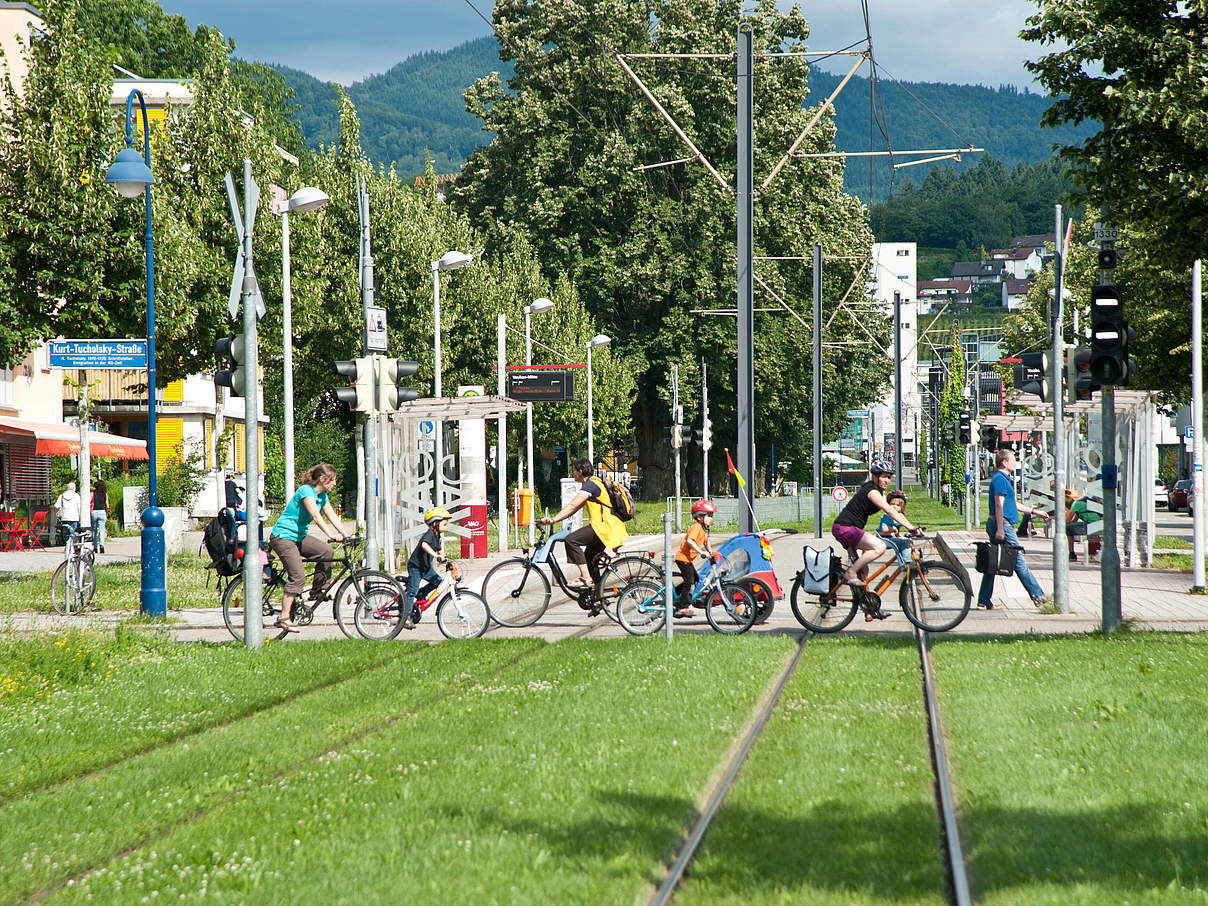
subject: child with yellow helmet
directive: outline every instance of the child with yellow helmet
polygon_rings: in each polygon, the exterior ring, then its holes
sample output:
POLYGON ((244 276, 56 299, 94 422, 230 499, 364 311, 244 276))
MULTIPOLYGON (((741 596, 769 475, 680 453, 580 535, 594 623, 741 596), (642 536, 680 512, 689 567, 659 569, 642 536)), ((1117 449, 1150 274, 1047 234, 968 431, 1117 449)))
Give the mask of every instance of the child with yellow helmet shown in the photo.
POLYGON ((407 561, 408 574, 406 592, 406 600, 409 616, 402 626, 411 630, 420 619, 421 611, 415 604, 416 599, 426 595, 440 584, 441 578, 432 563, 442 564, 446 561, 441 538, 452 517, 448 510, 439 506, 426 511, 424 519, 429 529, 420 539, 407 561))

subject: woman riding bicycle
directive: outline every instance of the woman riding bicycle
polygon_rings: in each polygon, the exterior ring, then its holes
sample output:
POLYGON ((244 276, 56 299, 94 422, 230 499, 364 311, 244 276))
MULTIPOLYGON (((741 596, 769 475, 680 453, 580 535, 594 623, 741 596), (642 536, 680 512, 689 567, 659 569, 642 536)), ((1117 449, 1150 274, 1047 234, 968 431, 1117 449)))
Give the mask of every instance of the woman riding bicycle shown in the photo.
POLYGON ((333 551, 330 545, 308 533, 312 520, 330 540, 341 541, 346 537, 340 526, 339 517, 328 499, 337 482, 337 472, 331 464, 323 463, 315 466, 302 476, 302 483, 275 523, 270 538, 270 546, 283 563, 286 571, 286 581, 283 592, 281 616, 275 625, 289 631, 298 631, 292 617, 294 599, 302 592, 305 579, 304 559, 316 561, 311 594, 317 598, 324 593, 330 576, 333 551))
POLYGON ((903 512, 890 507, 884 494, 892 479, 893 465, 886 460, 874 459, 870 465, 871 478, 860 487, 834 521, 831 534, 856 558, 843 575, 844 582, 863 589, 861 578, 869 565, 886 551, 886 542, 865 528, 868 520, 879 510, 889 516, 900 526, 916 534, 920 532, 907 518, 903 512))
POLYGON ((589 566, 606 548, 616 549, 624 543, 628 536, 624 523, 612 513, 611 500, 603 482, 595 476, 591 460, 580 458, 572 462, 572 477, 582 485, 572 500, 553 517, 543 517, 539 523, 547 526, 567 518, 586 505, 589 523, 567 536, 564 540, 568 561, 578 566, 580 575, 575 584, 591 588, 598 578, 591 575, 589 566))

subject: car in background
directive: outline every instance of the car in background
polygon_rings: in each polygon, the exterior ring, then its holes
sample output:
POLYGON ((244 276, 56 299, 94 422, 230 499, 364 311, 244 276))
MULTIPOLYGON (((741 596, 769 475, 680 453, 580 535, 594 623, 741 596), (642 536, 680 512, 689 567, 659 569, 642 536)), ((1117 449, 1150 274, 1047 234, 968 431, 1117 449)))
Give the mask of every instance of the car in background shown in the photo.
POLYGON ((1156 507, 1168 507, 1168 494, 1165 482, 1160 478, 1155 478, 1154 501, 1156 507))
POLYGON ((1189 509, 1192 492, 1193 482, 1189 479, 1184 479, 1175 483, 1173 488, 1170 493, 1169 498, 1168 507, 1171 512, 1177 512, 1183 509, 1189 509))

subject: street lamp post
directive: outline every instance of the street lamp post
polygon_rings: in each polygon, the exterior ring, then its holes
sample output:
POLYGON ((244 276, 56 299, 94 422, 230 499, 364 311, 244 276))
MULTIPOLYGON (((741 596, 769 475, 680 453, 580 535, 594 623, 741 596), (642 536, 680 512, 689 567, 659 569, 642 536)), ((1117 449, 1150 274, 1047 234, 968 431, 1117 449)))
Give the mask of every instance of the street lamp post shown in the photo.
MULTIPOLYGON (((528 526, 530 547, 535 543, 534 517, 535 496, 534 471, 534 452, 532 406, 531 401, 526 403, 527 453, 527 475, 530 492, 534 494, 530 499, 530 518, 528 526)), ((524 307, 525 325, 525 367, 532 367, 531 351, 531 314, 549 310, 555 304, 549 299, 543 297, 524 307)))
MULTIPOLYGON (((441 319, 440 314, 440 271, 460 269, 473 261, 472 255, 458 251, 452 250, 443 255, 440 259, 431 263, 433 279, 434 321, 434 398, 442 397, 441 319)), ((433 503, 440 506, 443 502, 441 492, 443 473, 443 422, 436 431, 435 444, 435 475, 436 483, 433 503)))
POLYGON ((285 436, 284 457, 286 500, 292 499, 295 489, 294 437, 294 408, 292 358, 292 310, 289 213, 295 211, 302 213, 317 210, 329 201, 329 196, 317 188, 305 187, 300 189, 279 206, 282 223, 283 313, 284 432, 285 436))
POLYGON ((593 391, 592 354, 592 348, 608 345, 611 341, 611 337, 599 334, 586 344, 587 358, 587 404, 588 426, 588 459, 595 468, 594 445, 593 391))
POLYGON ((121 151, 106 173, 106 182, 113 185, 121 196, 134 199, 142 192, 145 203, 145 255, 147 318, 148 448, 149 464, 148 507, 142 512, 140 609, 143 614, 154 617, 166 617, 166 563, 163 527, 164 515, 157 503, 156 402, 156 369, 154 303, 154 262, 150 187, 155 181, 152 171, 148 122, 145 100, 137 88, 128 94, 125 115, 126 148, 121 151), (133 148, 132 123, 133 103, 136 96, 141 110, 144 147, 142 157, 133 148))

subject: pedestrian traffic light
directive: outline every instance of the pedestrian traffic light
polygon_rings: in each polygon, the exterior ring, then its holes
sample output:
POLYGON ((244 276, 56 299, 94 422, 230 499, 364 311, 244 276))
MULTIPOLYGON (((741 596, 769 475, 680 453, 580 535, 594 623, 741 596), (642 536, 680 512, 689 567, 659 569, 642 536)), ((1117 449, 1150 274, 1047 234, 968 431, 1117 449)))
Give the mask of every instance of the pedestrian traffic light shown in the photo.
POLYGON ((957 441, 963 445, 968 445, 972 442, 973 432, 973 426, 971 414, 967 410, 961 412, 959 416, 957 441))
POLYGON ((419 367, 417 362, 392 359, 381 356, 374 356, 377 366, 377 410, 383 412, 397 412, 401 403, 416 399, 418 391, 414 388, 399 386, 400 381, 416 373, 419 367))
POLYGON ((1114 385, 1127 386, 1130 377, 1135 369, 1128 356, 1128 345, 1135 335, 1124 319, 1123 298, 1117 286, 1099 285, 1092 288, 1091 303, 1091 348, 1090 373, 1095 382, 1101 385, 1114 385))
POLYGON ((1090 374, 1090 366, 1092 355, 1091 349, 1067 344, 1066 351, 1066 379, 1067 401, 1073 403, 1092 399, 1093 393, 1101 389, 1100 385, 1096 384, 1090 374))
POLYGON ((1021 364, 1016 372, 1016 382, 1022 392, 1038 396, 1042 402, 1047 402, 1052 399, 1051 375, 1049 354, 1045 351, 1035 353, 1025 353, 1020 356, 1021 364))
POLYGON ((335 393, 338 400, 349 405, 355 411, 368 413, 373 411, 374 395, 372 357, 364 357, 353 360, 339 360, 335 362, 335 370, 339 374, 353 379, 353 386, 337 387, 335 393))
POLYGON ((989 451, 994 451, 997 449, 1000 437, 1000 432, 998 428, 990 425, 981 425, 979 436, 982 447, 989 451))
POLYGON ((215 372, 214 377, 215 385, 229 388, 231 396, 243 397, 246 391, 245 373, 246 351, 244 334, 240 334, 219 338, 214 347, 215 355, 221 360, 225 360, 226 368, 215 372))

